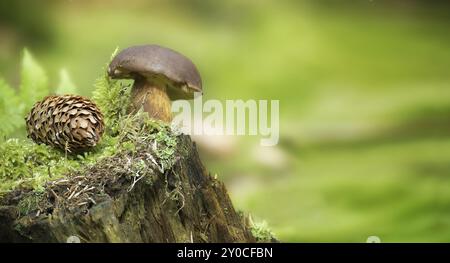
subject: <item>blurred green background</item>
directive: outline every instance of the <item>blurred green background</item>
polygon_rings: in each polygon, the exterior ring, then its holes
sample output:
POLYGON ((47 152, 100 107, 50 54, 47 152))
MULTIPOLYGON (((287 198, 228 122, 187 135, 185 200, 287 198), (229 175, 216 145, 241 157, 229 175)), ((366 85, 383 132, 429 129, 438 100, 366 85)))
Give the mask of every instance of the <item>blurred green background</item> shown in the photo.
POLYGON ((199 68, 204 81, 205 99, 280 99, 280 143, 274 147, 260 147, 258 138, 250 137, 196 138, 208 169, 226 182, 236 208, 251 213, 256 220, 266 220, 279 239, 288 242, 365 242, 368 236, 379 236, 382 242, 450 242, 450 6, 443 1, 311 1, 214 1, 192 0, 151 1, 23 0, 0 0, 0 75, 16 87, 20 81, 19 67, 22 48, 27 47, 48 72, 50 83, 56 87, 61 69, 65 68, 83 95, 91 96, 93 82, 114 49, 137 44, 155 43, 172 48, 190 57, 199 68))

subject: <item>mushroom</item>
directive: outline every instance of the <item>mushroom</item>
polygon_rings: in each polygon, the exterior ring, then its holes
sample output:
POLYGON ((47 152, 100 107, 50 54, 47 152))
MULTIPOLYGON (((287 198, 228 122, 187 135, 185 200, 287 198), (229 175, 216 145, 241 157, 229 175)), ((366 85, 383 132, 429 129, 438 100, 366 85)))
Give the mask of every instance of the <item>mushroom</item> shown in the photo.
POLYGON ((108 75, 114 79, 134 79, 134 83, 131 92, 131 112, 135 112, 142 107, 144 111, 148 113, 150 117, 168 123, 172 121, 171 106, 171 100, 184 99, 193 99, 196 92, 202 93, 202 83, 200 75, 196 67, 191 60, 176 51, 156 45, 142 45, 140 46, 133 46, 123 50, 114 57, 109 66, 108 71, 108 75))

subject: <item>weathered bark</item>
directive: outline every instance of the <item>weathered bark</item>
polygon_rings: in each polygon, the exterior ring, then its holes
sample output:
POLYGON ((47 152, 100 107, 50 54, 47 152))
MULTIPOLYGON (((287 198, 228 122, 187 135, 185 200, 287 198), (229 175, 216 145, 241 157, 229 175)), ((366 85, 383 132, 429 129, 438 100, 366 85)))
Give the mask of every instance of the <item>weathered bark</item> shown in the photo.
MULTIPOLYGON (((30 211, 25 215, 20 215, 18 204, 23 197, 31 193, 18 193, 0 206, 0 242, 66 242, 70 236, 76 236, 83 242, 255 242, 254 238, 239 214, 234 209, 223 183, 210 176, 200 160, 196 149, 189 137, 182 137, 179 147, 184 147, 188 154, 178 160, 170 170, 164 173, 154 174, 154 179, 151 184, 139 180, 130 191, 130 180, 121 179, 115 180, 113 186, 109 185, 110 190, 103 195, 95 198, 99 201, 83 210, 68 210, 62 205, 57 205, 59 199, 51 196, 50 189, 46 189, 45 201, 50 204, 55 204, 47 207, 42 212, 30 211)), ((104 168, 99 164, 86 170, 86 177, 91 172, 104 168)), ((110 171, 105 171, 109 176, 125 178, 110 171)), ((60 188, 55 195, 61 196, 65 190, 60 188)), ((121 165, 119 159, 116 165, 121 165)))

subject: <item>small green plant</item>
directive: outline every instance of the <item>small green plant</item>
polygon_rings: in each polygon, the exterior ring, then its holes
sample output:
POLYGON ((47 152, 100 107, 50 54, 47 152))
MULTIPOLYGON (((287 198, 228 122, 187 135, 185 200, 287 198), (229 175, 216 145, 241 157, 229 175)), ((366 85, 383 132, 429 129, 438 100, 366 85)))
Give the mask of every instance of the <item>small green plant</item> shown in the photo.
MULTIPOLYGON (((35 103, 50 94, 47 75, 45 71, 34 58, 28 50, 24 49, 22 58, 21 69, 21 83, 18 89, 14 89, 8 85, 4 79, 0 78, 0 135, 7 138, 16 137, 24 137, 25 133, 24 127, 25 123, 23 119, 35 103)), ((77 90, 75 85, 73 84, 67 71, 62 68, 60 75, 60 83, 56 91, 57 94, 70 93, 76 94, 77 90)))
MULTIPOLYGON (((104 74, 101 75, 96 81, 94 85, 95 89, 93 93, 93 99, 104 115, 107 132, 112 135, 117 135, 120 130, 120 120, 124 118, 127 114, 127 108, 125 105, 129 104, 130 91, 131 91, 130 85, 127 85, 120 81, 116 80, 110 79, 107 73, 107 64, 103 69, 104 74)), ((118 49, 117 47, 111 56, 111 60, 117 53, 118 49)))
POLYGON ((18 96, 19 95, 22 107, 24 111, 28 111, 36 101, 41 99, 45 96, 49 94, 48 79, 46 74, 44 70, 35 60, 29 51, 26 48, 23 53, 22 66, 21 79, 21 83, 18 96))
POLYGON ((14 90, 2 79, 0 79, 0 124, 1 122, 0 129, 0 136, 5 137, 13 133, 17 129, 24 126, 24 122, 22 118, 22 111, 17 109, 16 105, 19 103, 19 99, 14 90))
POLYGON ((55 93, 59 95, 68 94, 77 94, 77 88, 75 84, 73 82, 67 70, 63 68, 63 69, 60 70, 60 78, 58 86, 55 93))

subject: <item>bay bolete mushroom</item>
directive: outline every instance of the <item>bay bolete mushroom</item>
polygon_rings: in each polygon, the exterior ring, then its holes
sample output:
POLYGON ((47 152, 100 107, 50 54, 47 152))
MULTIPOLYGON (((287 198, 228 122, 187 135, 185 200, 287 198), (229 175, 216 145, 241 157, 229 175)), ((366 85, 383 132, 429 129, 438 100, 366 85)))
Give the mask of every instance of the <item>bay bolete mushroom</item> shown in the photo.
POLYGON ((168 123, 172 120, 171 107, 171 100, 184 99, 193 99, 196 92, 202 92, 202 83, 200 75, 196 67, 191 60, 174 50, 156 45, 142 45, 140 46, 133 46, 123 50, 116 55, 111 62, 108 69, 108 75, 114 79, 134 79, 134 83, 131 92, 131 111, 134 112, 143 107, 143 110, 149 114, 149 117, 168 123))

